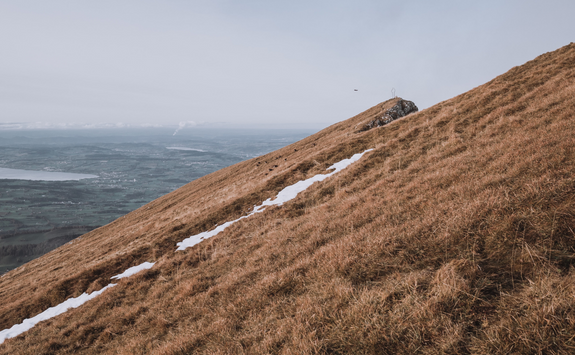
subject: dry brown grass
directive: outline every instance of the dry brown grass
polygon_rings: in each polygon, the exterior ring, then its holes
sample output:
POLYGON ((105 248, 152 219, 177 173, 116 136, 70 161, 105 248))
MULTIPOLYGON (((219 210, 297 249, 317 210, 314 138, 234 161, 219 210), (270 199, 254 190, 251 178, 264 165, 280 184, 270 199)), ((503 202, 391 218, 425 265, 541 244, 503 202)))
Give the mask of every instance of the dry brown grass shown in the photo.
POLYGON ((154 268, 126 280, 78 309, 42 323, 26 333, 0 345, 0 354, 86 353, 91 354, 295 354, 532 353, 567 354, 575 352, 575 86, 575 44, 544 55, 469 92, 388 125, 356 135, 357 128, 394 103, 393 99, 285 148, 208 175, 18 269, 0 280, 0 328, 6 328, 78 293, 95 290, 107 284, 109 277, 143 261, 158 261, 154 268), (183 252, 175 252, 175 243, 190 235, 238 217, 289 184, 324 171, 326 166, 368 148, 376 149, 344 171, 312 187, 287 204, 240 221, 217 236, 183 252))

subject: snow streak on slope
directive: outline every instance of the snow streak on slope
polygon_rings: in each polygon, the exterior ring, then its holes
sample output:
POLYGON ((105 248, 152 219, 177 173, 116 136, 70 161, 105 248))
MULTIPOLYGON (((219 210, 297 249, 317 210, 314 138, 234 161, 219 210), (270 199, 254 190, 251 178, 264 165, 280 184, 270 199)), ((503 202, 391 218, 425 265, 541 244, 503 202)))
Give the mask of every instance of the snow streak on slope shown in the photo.
POLYGON ((32 318, 26 319, 21 323, 17 324, 6 330, 0 331, 0 344, 2 344, 5 340, 19 335, 34 327, 37 323, 49 319, 66 312, 69 308, 76 308, 99 295, 109 288, 116 286, 116 284, 110 284, 102 289, 89 294, 85 293, 75 298, 71 298, 58 305, 50 308, 32 318))
MULTIPOLYGON (((72 308, 76 308, 88 301, 103 293, 107 289, 116 286, 116 284, 110 284, 100 290, 89 294, 85 293, 75 298, 68 299, 60 304, 50 308, 32 318, 26 319, 21 323, 17 324, 6 330, 0 331, 0 344, 2 344, 5 340, 20 335, 33 327, 40 322, 52 318, 61 314, 72 308)), ((139 272, 153 267, 155 263, 145 262, 142 264, 129 268, 121 274, 111 277, 111 279, 120 279, 131 276, 139 272)))
POLYGON ((141 271, 149 269, 153 267, 155 263, 145 262, 141 264, 130 268, 129 268, 121 274, 111 277, 111 279, 120 279, 128 277, 133 275, 141 271))
POLYGON ((319 174, 305 180, 300 181, 281 190, 274 200, 268 199, 258 206, 255 206, 253 212, 246 216, 243 216, 233 221, 227 222, 217 227, 213 230, 200 233, 185 239, 181 242, 177 243, 178 247, 177 250, 184 250, 197 244, 204 240, 217 235, 228 227, 242 219, 247 218, 257 213, 263 212, 267 206, 280 206, 284 203, 293 199, 300 193, 304 191, 314 183, 325 179, 344 169, 361 158, 366 153, 374 149, 369 149, 361 153, 358 153, 349 158, 334 164, 327 169, 328 170, 336 169, 328 174, 319 174))

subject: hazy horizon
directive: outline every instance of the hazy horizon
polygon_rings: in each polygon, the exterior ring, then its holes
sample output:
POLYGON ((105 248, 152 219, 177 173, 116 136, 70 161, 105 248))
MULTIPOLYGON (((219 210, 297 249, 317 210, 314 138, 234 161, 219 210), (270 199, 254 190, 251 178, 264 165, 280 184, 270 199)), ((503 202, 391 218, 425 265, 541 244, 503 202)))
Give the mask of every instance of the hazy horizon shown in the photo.
POLYGON ((541 2, 532 0, 488 1, 471 3, 441 0, 432 3, 421 1, 328 1, 278 3, 258 1, 233 2, 228 0, 155 2, 151 1, 22 1, 8 0, 0 3, 0 41, 3 51, 0 61, 0 128, 20 123, 27 129, 76 126, 177 126, 319 129, 348 118, 392 96, 392 89, 399 96, 413 101, 422 109, 467 91, 543 53, 554 50, 571 42, 575 27, 570 17, 575 10, 575 3, 564 0, 541 2))

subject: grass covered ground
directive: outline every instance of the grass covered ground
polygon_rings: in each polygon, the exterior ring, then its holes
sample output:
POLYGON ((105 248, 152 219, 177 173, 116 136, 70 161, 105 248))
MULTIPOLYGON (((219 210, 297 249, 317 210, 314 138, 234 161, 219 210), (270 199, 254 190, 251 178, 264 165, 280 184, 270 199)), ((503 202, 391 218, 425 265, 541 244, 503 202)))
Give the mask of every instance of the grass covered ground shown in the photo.
POLYGON ((0 278, 0 328, 4 329, 66 299, 107 286, 110 277, 144 261, 156 262, 154 268, 125 280, 85 305, 44 323, 0 346, 0 354, 76 353, 97 354, 296 354, 533 353, 566 354, 575 352, 575 45, 571 44, 513 69, 478 88, 380 128, 358 133, 360 127, 396 103, 392 99, 276 152, 223 169, 195 181, 0 278), (221 234, 184 251, 175 252, 177 241, 241 216, 288 185, 322 172, 333 163, 370 148, 374 149, 344 171, 312 186, 293 201, 238 222, 221 234))

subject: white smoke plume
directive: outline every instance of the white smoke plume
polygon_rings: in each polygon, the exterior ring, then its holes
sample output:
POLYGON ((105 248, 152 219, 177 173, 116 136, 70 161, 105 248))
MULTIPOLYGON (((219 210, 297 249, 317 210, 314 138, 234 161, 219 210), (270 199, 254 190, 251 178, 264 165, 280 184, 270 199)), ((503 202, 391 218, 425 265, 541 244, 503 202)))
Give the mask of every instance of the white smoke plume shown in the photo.
POLYGON ((173 135, 174 136, 182 129, 187 126, 190 127, 196 126, 196 122, 192 121, 183 121, 179 123, 179 126, 175 131, 173 135))

